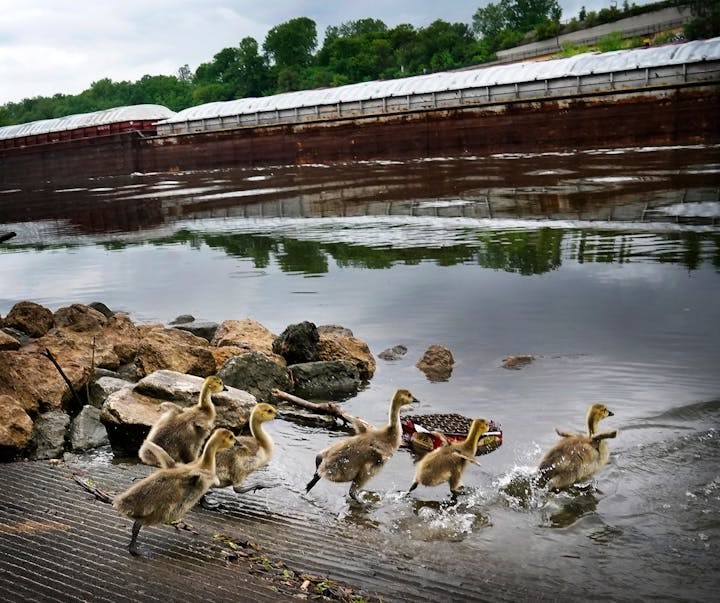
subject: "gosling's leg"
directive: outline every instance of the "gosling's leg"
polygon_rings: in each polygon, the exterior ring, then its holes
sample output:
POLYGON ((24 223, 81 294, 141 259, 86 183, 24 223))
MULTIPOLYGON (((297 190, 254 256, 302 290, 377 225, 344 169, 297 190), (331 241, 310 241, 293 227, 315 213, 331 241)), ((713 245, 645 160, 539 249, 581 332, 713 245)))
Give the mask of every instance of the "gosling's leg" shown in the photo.
POLYGON ((412 492, 418 486, 418 482, 416 481, 414 481, 408 490, 408 492, 412 492))
POLYGON ((130 543, 128 548, 131 555, 136 556, 141 555, 137 549, 136 543, 137 537, 142 526, 142 524, 138 521, 134 521, 132 528, 132 535, 130 543))

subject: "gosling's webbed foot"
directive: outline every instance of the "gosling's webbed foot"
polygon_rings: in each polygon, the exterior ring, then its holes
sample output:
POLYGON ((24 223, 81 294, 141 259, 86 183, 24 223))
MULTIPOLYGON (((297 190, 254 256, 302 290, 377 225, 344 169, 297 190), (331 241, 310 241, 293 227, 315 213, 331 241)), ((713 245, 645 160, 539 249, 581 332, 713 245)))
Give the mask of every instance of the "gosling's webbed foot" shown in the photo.
POLYGON ((258 490, 270 488, 274 487, 278 484, 272 483, 259 482, 248 486, 234 486, 233 489, 235 493, 240 494, 244 494, 250 492, 254 492, 258 490))
POLYGON ((200 501, 201 507, 208 510, 216 510, 222 506, 219 500, 213 497, 204 494, 200 501))

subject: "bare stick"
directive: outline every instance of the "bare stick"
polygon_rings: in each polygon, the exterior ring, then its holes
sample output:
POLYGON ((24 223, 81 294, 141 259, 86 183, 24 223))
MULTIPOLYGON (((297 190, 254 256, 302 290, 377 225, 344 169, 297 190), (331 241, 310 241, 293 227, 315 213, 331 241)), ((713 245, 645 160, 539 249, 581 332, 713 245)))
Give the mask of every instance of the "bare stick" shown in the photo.
POLYGON ((373 425, 358 417, 356 417, 345 412, 335 403, 314 403, 278 389, 274 388, 271 393, 275 396, 305 409, 321 414, 329 415, 340 419, 347 424, 351 424, 358 433, 365 431, 373 425))
POLYGON ((56 368, 68 386, 74 398, 78 403, 81 408, 84 402, 80 399, 71 382, 62 369, 50 350, 46 348, 45 355, 49 358, 56 368))
POLYGON ((108 494, 96 487, 92 484, 92 480, 88 478, 83 478, 76 474, 73 474, 73 479, 86 490, 91 493, 99 500, 105 503, 112 504, 113 498, 108 494))

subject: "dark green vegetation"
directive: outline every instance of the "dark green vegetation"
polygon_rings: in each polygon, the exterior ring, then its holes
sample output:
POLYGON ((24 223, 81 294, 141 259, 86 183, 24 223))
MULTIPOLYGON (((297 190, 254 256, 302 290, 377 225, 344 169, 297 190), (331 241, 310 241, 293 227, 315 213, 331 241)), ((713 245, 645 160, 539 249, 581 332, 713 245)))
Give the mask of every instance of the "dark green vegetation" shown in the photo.
MULTIPOLYGON (((51 97, 38 97, 0 106, 0 126, 143 103, 161 104, 175 111, 209 102, 268 95, 289 91, 341 85, 377 79, 389 79, 473 65, 493 60, 496 51, 522 43, 546 38, 678 4, 688 4, 687 0, 668 0, 639 7, 625 0, 621 9, 615 6, 595 12, 582 11, 565 25, 560 25, 561 11, 558 0, 499 0, 475 11, 471 24, 436 21, 422 29, 405 23, 389 29, 382 20, 368 18, 328 27, 319 50, 316 23, 307 17, 295 18, 271 28, 261 46, 254 38, 246 37, 235 47, 224 48, 209 61, 200 65, 193 73, 187 65, 180 67, 176 76, 146 75, 135 82, 114 82, 108 77, 92 83, 90 88, 77 95, 57 94, 51 97)), ((694 17, 686 29, 687 38, 711 37, 720 33, 720 0, 689 0, 694 17)))

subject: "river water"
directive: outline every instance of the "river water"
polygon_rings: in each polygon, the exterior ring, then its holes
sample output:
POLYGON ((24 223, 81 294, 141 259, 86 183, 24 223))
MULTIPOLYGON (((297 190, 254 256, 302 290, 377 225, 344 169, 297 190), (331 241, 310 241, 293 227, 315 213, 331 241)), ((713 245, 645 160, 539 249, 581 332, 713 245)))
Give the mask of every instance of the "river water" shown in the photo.
POLYGON ((344 403, 349 412, 381 424, 394 388, 408 387, 422 402, 413 412, 454 412, 496 419, 504 430, 504 445, 466 470, 468 493, 451 506, 446 488, 419 488, 410 496, 403 493, 413 479, 413 456, 401 450, 369 485, 365 506, 347 500, 347 485, 322 482, 305 495, 315 453, 341 434, 277 420, 268 428, 276 442, 276 457, 261 477, 276 486, 243 497, 221 492, 228 515, 274 528, 264 534, 288 559, 377 590, 393 601, 412 596, 472 600, 602 599, 619 600, 709 600, 718 584, 720 525, 720 148, 697 146, 415 161, 236 169, 202 173, 142 174, 61 190, 42 184, 28 190, 0 190, 0 229, 17 235, 0 246, 0 314, 5 315, 16 301, 30 299, 54 309, 71 303, 101 301, 139 321, 168 321, 186 312, 203 321, 253 317, 278 334, 289 324, 305 320, 348 327, 377 354, 392 345, 405 344, 408 354, 396 361, 379 360, 376 375, 363 391, 344 403), (620 432, 610 443, 611 461, 591 482, 572 492, 552 495, 528 489, 528 479, 544 450, 556 441, 555 426, 581 430, 588 404, 604 401, 616 413, 603 424, 620 432), (452 350, 456 363, 450 380, 432 383, 414 365, 427 347, 437 343, 452 350), (533 355, 533 362, 516 371, 501 367, 507 355, 533 355), (332 551, 310 545, 318 536, 336 539, 332 551))

